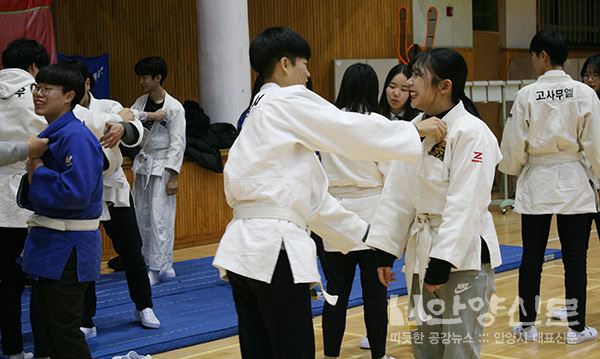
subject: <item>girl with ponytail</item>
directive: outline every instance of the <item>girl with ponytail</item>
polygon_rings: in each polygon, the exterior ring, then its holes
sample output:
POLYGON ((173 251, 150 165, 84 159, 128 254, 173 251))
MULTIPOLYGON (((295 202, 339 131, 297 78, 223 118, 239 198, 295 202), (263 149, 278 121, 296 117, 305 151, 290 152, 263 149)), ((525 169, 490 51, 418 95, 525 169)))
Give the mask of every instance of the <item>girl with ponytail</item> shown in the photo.
POLYGON ((483 320, 487 314, 491 294, 495 291, 493 268, 500 265, 500 250, 491 214, 488 210, 496 166, 501 157, 496 138, 484 122, 472 102, 463 94, 468 69, 463 57, 453 49, 437 48, 420 53, 411 63, 412 75, 407 83, 410 91, 411 105, 424 113, 412 120, 415 125, 427 118, 436 117, 447 123, 448 132, 442 142, 427 136, 422 140, 422 155, 418 163, 408 164, 394 161, 391 165, 366 244, 379 250, 379 280, 386 286, 394 277, 391 268, 394 259, 405 255, 405 271, 410 296, 411 310, 417 322, 418 332, 412 345, 415 358, 480 358, 483 320), (439 338, 458 336, 462 339, 444 343, 439 338), (479 305, 469 306, 476 301, 479 305))

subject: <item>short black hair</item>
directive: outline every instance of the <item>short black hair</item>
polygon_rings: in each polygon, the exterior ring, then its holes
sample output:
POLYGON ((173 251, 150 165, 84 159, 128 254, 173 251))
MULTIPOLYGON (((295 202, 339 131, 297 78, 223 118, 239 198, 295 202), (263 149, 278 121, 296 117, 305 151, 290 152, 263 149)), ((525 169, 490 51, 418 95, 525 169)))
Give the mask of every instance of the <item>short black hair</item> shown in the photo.
POLYGON ((22 38, 15 40, 8 44, 8 45, 2 54, 2 61, 4 68, 18 68, 27 71, 30 66, 34 64, 40 69, 46 66, 50 63, 50 57, 45 47, 35 40, 22 38))
POLYGON ((257 72, 264 78, 270 77, 274 71, 275 65, 281 58, 286 57, 294 64, 297 57, 309 60, 311 56, 311 48, 307 41, 303 39, 301 35, 287 27, 272 27, 266 29, 257 37, 251 42, 249 50, 250 62, 253 69, 257 72))
POLYGON ((539 55, 543 50, 549 55, 551 64, 555 66, 563 66, 568 56, 568 47, 561 33, 547 30, 542 30, 534 35, 531 41, 529 49, 529 53, 539 55))
POLYGON ((342 79, 339 92, 335 103, 336 107, 352 112, 366 113, 377 112, 377 98, 379 85, 377 75, 373 68, 369 65, 364 63, 355 63, 347 68, 342 79))
POLYGON ((136 75, 141 76, 149 75, 153 78, 157 76, 157 75, 161 75, 160 83, 162 87, 162 85, 167 76, 167 66, 166 62, 163 58, 156 56, 150 56, 142 59, 138 61, 134 67, 134 71, 136 75))
POLYGON ((86 81, 88 78, 90 81, 90 87, 93 87, 95 83, 95 79, 94 78, 90 73, 86 65, 82 62, 78 60, 68 60, 63 62, 70 65, 80 71, 86 81))
POLYGON ((69 91, 75 91, 75 96, 71 102, 71 110, 78 104, 79 104, 85 93, 85 81, 84 77, 78 69, 71 64, 63 63, 58 63, 46 66, 39 71, 36 77, 36 82, 51 85, 62 86, 63 90, 62 89, 63 94, 69 91))
POLYGON ((588 70, 588 67, 591 68, 592 72, 599 74, 600 74, 600 53, 598 54, 592 55, 587 58, 581 69, 580 76, 581 74, 582 81, 583 79, 585 74, 588 70))

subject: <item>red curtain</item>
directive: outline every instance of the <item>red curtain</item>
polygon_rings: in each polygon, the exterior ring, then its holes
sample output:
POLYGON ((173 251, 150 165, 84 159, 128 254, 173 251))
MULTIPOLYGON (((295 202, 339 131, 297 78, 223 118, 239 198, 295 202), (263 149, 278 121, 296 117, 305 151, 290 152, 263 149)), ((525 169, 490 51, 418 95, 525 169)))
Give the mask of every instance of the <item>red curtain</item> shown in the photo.
POLYGON ((56 52, 53 20, 51 10, 51 6, 52 0, 0 0, 0 52, 2 52, 11 41, 20 38, 26 38, 33 39, 45 46, 49 53, 52 62, 55 62, 56 56, 56 52))

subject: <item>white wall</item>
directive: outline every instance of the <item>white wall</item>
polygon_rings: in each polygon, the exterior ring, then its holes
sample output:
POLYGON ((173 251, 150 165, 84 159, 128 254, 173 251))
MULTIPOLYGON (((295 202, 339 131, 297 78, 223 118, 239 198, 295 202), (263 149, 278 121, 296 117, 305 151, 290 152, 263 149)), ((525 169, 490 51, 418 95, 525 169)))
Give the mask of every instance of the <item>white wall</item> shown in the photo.
POLYGON ((447 47, 470 48, 473 46, 472 18, 472 0, 413 0, 413 16, 411 20, 413 28, 414 37, 414 41, 423 47, 427 30, 427 11, 430 6, 435 6, 438 11, 438 19, 434 42, 434 47, 447 47), (453 7, 453 16, 449 18, 446 14, 446 8, 449 6, 453 7))
POLYGON ((504 11, 505 15, 503 19, 501 15, 500 22, 504 21, 504 27, 506 36, 503 42, 504 48, 523 49, 528 49, 530 42, 536 31, 537 12, 536 7, 536 0, 505 0, 505 6, 504 11))
POLYGON ((250 66, 248 53, 249 43, 248 11, 246 0, 196 0, 197 8, 198 40, 199 56, 199 81, 201 105, 213 122, 227 122, 236 124, 240 115, 248 105, 251 93, 250 84, 250 66))

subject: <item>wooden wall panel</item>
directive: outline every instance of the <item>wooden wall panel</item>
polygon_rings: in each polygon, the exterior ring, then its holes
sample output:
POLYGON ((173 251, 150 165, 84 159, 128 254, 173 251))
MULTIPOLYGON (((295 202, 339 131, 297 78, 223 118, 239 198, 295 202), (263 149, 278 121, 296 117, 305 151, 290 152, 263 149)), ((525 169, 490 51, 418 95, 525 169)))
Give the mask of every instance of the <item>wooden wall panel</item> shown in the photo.
POLYGON ((195 0, 156 0, 134 1, 110 0, 59 0, 53 2, 53 9, 58 51, 70 55, 96 56, 108 52, 109 58, 111 97, 129 107, 140 94, 137 77, 132 70, 138 60, 147 56, 162 56, 168 64, 168 73, 164 86, 169 93, 182 101, 186 99, 198 100, 199 96, 198 84, 196 11, 195 0))
MULTIPOLYGON (((248 0, 250 39, 254 38, 267 27, 278 26, 288 26, 301 34, 311 44, 312 56, 309 65, 315 91, 331 101, 334 93, 332 60, 336 58, 395 58, 398 38, 396 12, 399 7, 404 6, 411 8, 409 0, 357 0, 335 1, 312 0, 294 1, 266 0, 248 0)), ((412 39, 411 33, 408 39, 412 39)))

